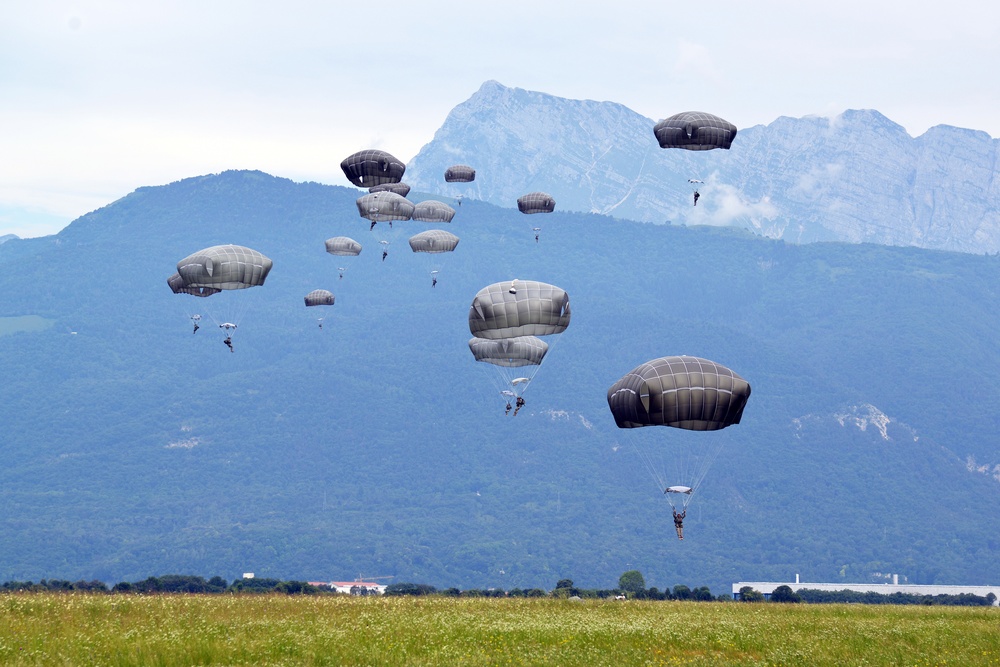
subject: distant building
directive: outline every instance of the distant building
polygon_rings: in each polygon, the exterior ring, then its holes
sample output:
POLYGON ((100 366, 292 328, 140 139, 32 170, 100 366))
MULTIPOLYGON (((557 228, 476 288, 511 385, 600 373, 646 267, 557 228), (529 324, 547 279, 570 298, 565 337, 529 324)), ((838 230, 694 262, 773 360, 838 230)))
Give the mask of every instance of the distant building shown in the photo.
POLYGON ((985 597, 991 593, 995 595, 994 606, 1000 606, 1000 586, 932 585, 898 584, 898 575, 893 575, 893 583, 826 583, 800 582, 798 574, 793 582, 737 582, 732 585, 733 600, 740 600, 740 588, 749 587, 763 594, 765 599, 769 599, 774 590, 780 586, 788 586, 794 591, 806 589, 833 592, 846 590, 857 592, 872 592, 886 595, 897 593, 920 595, 951 595, 970 594, 985 597))
POLYGON ((323 588, 328 588, 340 593, 359 595, 380 595, 384 593, 386 586, 378 583, 361 581, 341 582, 314 582, 310 581, 309 584, 323 588))

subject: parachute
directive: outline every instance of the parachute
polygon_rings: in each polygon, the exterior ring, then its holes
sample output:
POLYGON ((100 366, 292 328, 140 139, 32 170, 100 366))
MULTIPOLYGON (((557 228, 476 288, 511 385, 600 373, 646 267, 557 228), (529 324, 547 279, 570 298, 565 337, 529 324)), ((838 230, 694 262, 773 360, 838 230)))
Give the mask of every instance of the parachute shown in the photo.
POLYGON ((409 185, 402 182, 396 183, 386 183, 369 188, 369 193, 384 192, 391 192, 404 197, 409 193, 411 189, 409 185))
POLYGON ((333 294, 327 290, 320 289, 316 289, 307 294, 304 298, 305 306, 307 307, 322 306, 332 306, 335 302, 335 298, 333 294))
POLYGON ((454 165, 446 169, 444 177, 446 182, 471 182, 475 180, 476 173, 475 169, 467 165, 454 165))
POLYGON ((480 290, 474 298, 469 310, 469 328, 473 336, 490 339, 512 338, 519 336, 540 336, 562 333, 569 325, 571 316, 569 296, 564 290, 549 284, 533 281, 523 281, 515 279, 490 285, 480 290))
POLYGON ((549 344, 534 336, 521 336, 507 339, 492 340, 475 337, 469 340, 469 347, 476 361, 487 364, 490 378, 501 399, 505 403, 522 396, 539 369, 549 349, 549 344))
POLYGON ((450 223, 454 217, 456 212, 453 208, 442 202, 434 200, 426 200, 415 205, 412 215, 412 219, 416 221, 443 223, 450 223))
POLYGON ((414 205, 402 196, 391 192, 377 192, 364 195, 356 201, 357 206, 360 216, 372 222, 370 226, 372 234, 386 253, 389 244, 397 238, 401 232, 401 226, 398 222, 408 220, 412 217, 414 205), (392 224, 397 221, 396 225, 392 224))
POLYGON ((560 334, 569 326, 571 315, 568 294, 559 287, 536 281, 514 280, 491 284, 480 290, 474 298, 469 310, 469 329, 474 337, 469 344, 475 358, 501 370, 499 389, 510 411, 509 395, 517 401, 515 416, 523 404, 522 396, 551 346, 535 337, 560 334))
POLYGON ((248 288, 263 286, 273 264, 271 260, 256 250, 236 245, 219 245, 200 250, 177 262, 177 275, 182 283, 173 276, 167 282, 177 292, 207 296, 224 291, 236 293, 210 302, 211 306, 206 305, 206 312, 227 334, 226 344, 231 348, 231 335, 250 305, 250 299, 238 294, 257 291, 248 288))
POLYGON ((690 111, 673 115, 657 123, 654 127, 654 134, 661 148, 679 148, 698 151, 720 148, 729 149, 738 130, 735 125, 715 115, 703 112, 690 111))
MULTIPOLYGON (((333 294, 327 290, 320 289, 316 289, 307 294, 304 298, 305 307, 329 306, 333 306, 335 302, 335 298, 333 294)), ((323 329, 323 317, 319 317, 317 320, 319 328, 323 329)))
POLYGON ((348 237, 342 236, 340 237, 334 237, 326 240, 325 243, 326 252, 332 255, 339 256, 358 256, 362 250, 361 244, 348 237))
MULTIPOLYGON (((362 252, 362 245, 353 239, 345 236, 331 237, 325 241, 326 252, 334 256, 349 257, 356 257, 362 252)), ((339 276, 341 280, 348 267, 349 261, 342 261, 343 266, 338 267, 339 276)))
POLYGON ((436 229, 431 229, 415 235, 409 239, 409 244, 413 252, 418 253, 442 253, 454 251, 459 242, 459 238, 453 234, 444 230, 436 229))
MULTIPOLYGON (((612 385, 607 392, 608 405, 619 429, 639 429, 649 426, 665 426, 691 431, 716 431, 740 423, 744 409, 751 392, 749 383, 730 369, 709 360, 690 356, 670 356, 651 360, 635 368, 612 385)), ((647 431, 629 439, 657 484, 675 510, 678 504, 686 508, 722 448, 723 440, 712 436, 673 439, 670 443, 652 442, 660 439, 647 431)))
POLYGON ((345 175, 351 183, 358 187, 367 188, 384 184, 400 182, 405 171, 405 164, 390 154, 382 150, 370 149, 357 152, 344 159, 341 163, 341 167, 345 175))
POLYGON ((517 201, 519 211, 524 214, 549 213, 553 212, 555 208, 555 201, 551 196, 543 192, 532 192, 519 197, 517 201))
POLYGON ((187 294, 199 297, 207 297, 219 293, 221 289, 198 287, 192 287, 185 284, 184 280, 178 272, 167 278, 168 285, 175 294, 187 294))
POLYGON ((414 205, 402 196, 391 192, 378 192, 366 194, 357 199, 356 203, 360 216, 373 222, 384 222, 411 219, 414 209, 414 205))
POLYGON ((652 360, 637 367, 624 376, 607 391, 609 406, 619 428, 632 428, 659 425, 699 431, 718 430, 740 422, 744 408, 750 394, 750 385, 732 370, 708 360, 687 356, 672 356, 652 360))
POLYGON ((458 246, 459 238, 450 232, 439 229, 432 229, 417 234, 409 239, 409 245, 414 253, 429 253, 433 259, 430 272, 432 279, 432 287, 437 285, 437 275, 443 267, 444 260, 458 246))
POLYGON ((230 245, 220 245, 201 250, 177 262, 177 272, 183 280, 185 287, 206 288, 221 290, 238 290, 262 285, 272 267, 272 261, 257 251, 242 246, 230 245))
MULTIPOLYGON (((493 340, 474 337, 469 340, 469 347, 476 361, 488 363, 501 368, 519 368, 527 366, 537 366, 541 364, 549 348, 548 344, 536 336, 520 336, 512 338, 493 340)), ((512 374, 510 382, 516 379, 512 374)))

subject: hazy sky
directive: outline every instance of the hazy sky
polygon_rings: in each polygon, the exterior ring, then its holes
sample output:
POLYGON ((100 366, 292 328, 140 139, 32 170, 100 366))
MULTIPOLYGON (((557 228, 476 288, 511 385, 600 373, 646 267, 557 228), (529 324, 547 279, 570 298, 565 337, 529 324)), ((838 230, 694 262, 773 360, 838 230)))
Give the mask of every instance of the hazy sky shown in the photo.
POLYGON ((875 108, 917 136, 938 123, 978 129, 1000 138, 1000 3, 978 0, 888 2, 869 0, 811 3, 798 0, 717 1, 705 3, 515 0, 498 3, 440 0, 345 2, 325 0, 0 0, 0 235, 41 236, 140 187, 228 169, 257 169, 292 179, 347 185, 338 162, 356 150, 379 146, 408 161, 428 142, 453 107, 470 97, 485 80, 571 98, 616 101, 653 119, 692 109, 715 112, 742 127, 769 123, 780 116, 835 115, 849 108, 875 108))

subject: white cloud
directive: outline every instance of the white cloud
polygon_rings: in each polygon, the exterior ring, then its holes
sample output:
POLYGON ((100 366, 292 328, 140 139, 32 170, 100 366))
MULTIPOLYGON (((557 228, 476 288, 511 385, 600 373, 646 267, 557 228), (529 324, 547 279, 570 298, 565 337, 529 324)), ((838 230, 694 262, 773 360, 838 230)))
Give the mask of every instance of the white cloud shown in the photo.
POLYGON ((747 200, 737 188, 729 184, 718 181, 717 174, 713 173, 699 189, 701 196, 697 206, 681 208, 673 218, 689 225, 738 226, 760 230, 765 228, 767 223, 777 218, 779 211, 767 196, 755 201, 747 200))

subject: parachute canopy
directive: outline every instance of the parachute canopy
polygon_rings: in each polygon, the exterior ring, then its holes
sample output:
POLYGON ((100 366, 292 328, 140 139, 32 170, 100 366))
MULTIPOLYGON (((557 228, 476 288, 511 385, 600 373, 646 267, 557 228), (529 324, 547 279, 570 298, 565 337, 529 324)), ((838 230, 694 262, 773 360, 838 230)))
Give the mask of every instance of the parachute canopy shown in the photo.
POLYGON ((398 220, 410 220, 415 206, 402 196, 391 192, 377 192, 367 194, 357 199, 356 203, 359 213, 362 217, 375 222, 380 222, 398 220))
POLYGON ((477 361, 510 368, 541 364, 549 348, 548 344, 534 336, 520 336, 512 338, 492 340, 475 337, 469 340, 469 348, 477 361))
POLYGON ((519 336, 537 336, 561 333, 568 327, 571 317, 569 295, 559 287, 536 281, 515 280, 491 284, 479 291, 473 300, 469 313, 469 325, 472 335, 481 338, 494 339, 511 338, 519 336))
POLYGON ((547 213, 553 212, 555 207, 555 200, 549 194, 542 192, 532 192, 519 197, 517 201, 519 211, 524 214, 547 213))
POLYGON ((177 272, 167 279, 168 284, 174 294, 187 294, 199 297, 207 297, 220 292, 221 290, 213 288, 199 287, 191 287, 186 285, 183 278, 177 272))
POLYGON ((475 169, 467 165, 454 165, 446 169, 444 177, 446 182, 470 182, 475 180, 476 173, 475 169))
POLYGON ((305 307, 320 306, 330 306, 335 304, 335 296, 329 291, 321 289, 317 289, 310 292, 304 297, 305 307))
POLYGON ((654 134, 661 148, 678 148, 693 150, 729 149, 733 140, 737 133, 737 129, 735 125, 715 115, 703 112, 690 111, 676 114, 654 125, 654 134))
POLYGON ((610 409, 619 428, 631 428, 661 425, 696 431, 718 430, 740 422, 745 405, 751 393, 750 385, 741 377, 726 367, 705 359, 689 356, 670 356, 651 360, 633 369, 609 388, 607 396, 610 409))
POLYGON ((413 252, 436 253, 450 252, 454 250, 459 242, 459 238, 455 235, 444 230, 436 229, 431 229, 415 235, 409 239, 409 244, 413 252))
POLYGON ((408 184, 401 182, 396 183, 385 183, 380 185, 369 187, 369 193, 382 192, 391 192, 404 197, 409 193, 411 188, 408 184))
POLYGON ((456 212, 453 208, 442 202, 434 200, 425 200, 415 205, 412 217, 413 220, 426 222, 450 223, 454 217, 456 212))
POLYGON ((210 288, 220 290, 234 290, 263 285, 268 274, 272 267, 273 261, 256 251, 242 246, 230 245, 220 245, 201 250, 181 260, 177 265, 177 271, 187 288, 210 288))
POLYGON ((399 160, 385 151, 373 149, 368 149, 350 155, 341 162, 341 167, 345 175, 355 186, 367 188, 388 183, 396 183, 400 182, 405 171, 405 165, 399 160))
POLYGON ((361 244, 349 237, 341 236, 330 238, 325 241, 326 252, 333 255, 342 256, 358 256, 362 250, 361 244))

